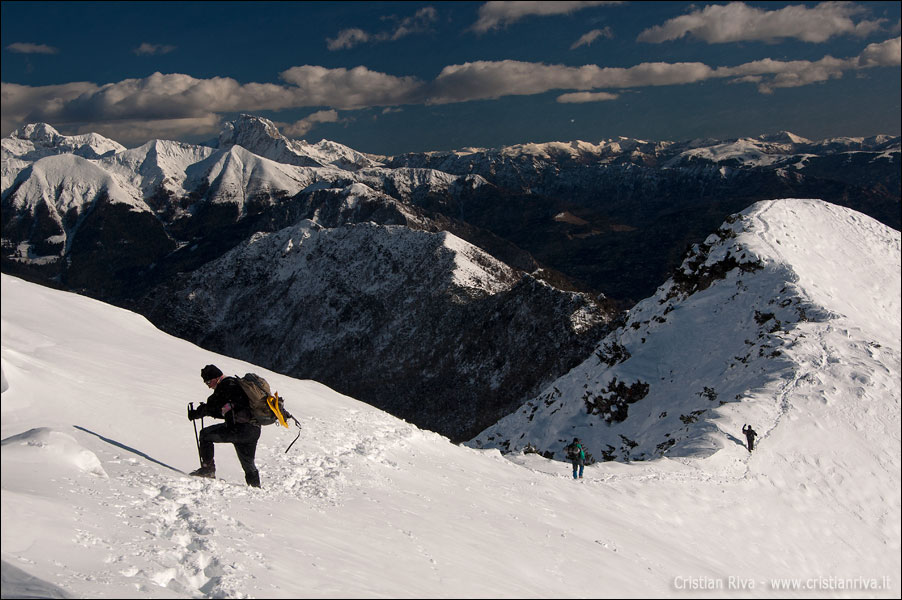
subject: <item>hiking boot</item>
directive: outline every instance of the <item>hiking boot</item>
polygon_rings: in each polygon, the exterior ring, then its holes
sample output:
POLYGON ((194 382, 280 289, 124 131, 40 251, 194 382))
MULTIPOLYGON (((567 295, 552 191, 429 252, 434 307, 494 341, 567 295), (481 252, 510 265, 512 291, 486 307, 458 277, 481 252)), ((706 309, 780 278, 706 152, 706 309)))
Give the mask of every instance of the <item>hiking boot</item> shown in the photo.
POLYGON ((246 474, 245 477, 247 485, 251 487, 260 488, 261 486, 259 474, 258 472, 255 472, 251 474, 246 474))
POLYGON ((196 470, 191 472, 190 475, 193 476, 207 478, 215 478, 215 465, 207 465, 203 466, 196 470))

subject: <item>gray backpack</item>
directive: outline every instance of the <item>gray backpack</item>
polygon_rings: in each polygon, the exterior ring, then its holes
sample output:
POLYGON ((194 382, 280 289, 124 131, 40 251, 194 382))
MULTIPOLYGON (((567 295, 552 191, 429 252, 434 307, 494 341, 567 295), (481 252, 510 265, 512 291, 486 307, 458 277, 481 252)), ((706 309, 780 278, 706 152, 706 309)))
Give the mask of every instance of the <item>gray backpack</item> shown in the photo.
POLYGON ((252 417, 250 422, 263 426, 278 422, 287 428, 286 418, 292 418, 289 412, 284 408, 283 399, 279 397, 277 393, 273 394, 267 381, 255 373, 248 373, 241 377, 235 376, 249 400, 249 404, 252 417))

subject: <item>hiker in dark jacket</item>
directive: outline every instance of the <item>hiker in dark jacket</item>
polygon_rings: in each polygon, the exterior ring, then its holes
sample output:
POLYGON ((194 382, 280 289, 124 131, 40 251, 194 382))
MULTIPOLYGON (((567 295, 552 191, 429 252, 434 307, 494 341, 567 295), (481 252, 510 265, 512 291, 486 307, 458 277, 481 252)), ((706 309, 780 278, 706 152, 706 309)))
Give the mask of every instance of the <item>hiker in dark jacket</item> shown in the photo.
POLYGON ((748 451, 751 452, 754 447, 754 441, 757 434, 750 425, 743 425, 742 432, 746 435, 748 451))
POLYGON ((578 438, 574 438, 573 442, 565 448, 566 454, 571 461, 573 469, 573 479, 583 478, 583 474, 586 457, 585 450, 578 438))
POLYGON ((199 418, 208 417, 225 420, 225 422, 205 427, 201 430, 199 437, 199 448, 201 467, 190 474, 194 476, 215 478, 214 443, 232 443, 245 474, 246 483, 253 487, 260 487, 260 477, 254 461, 257 443, 261 433, 261 426, 250 422, 251 416, 248 398, 236 377, 225 377, 220 369, 213 365, 206 365, 201 372, 201 376, 208 387, 214 390, 205 403, 201 403, 196 409, 189 409, 188 418, 192 421, 199 418))

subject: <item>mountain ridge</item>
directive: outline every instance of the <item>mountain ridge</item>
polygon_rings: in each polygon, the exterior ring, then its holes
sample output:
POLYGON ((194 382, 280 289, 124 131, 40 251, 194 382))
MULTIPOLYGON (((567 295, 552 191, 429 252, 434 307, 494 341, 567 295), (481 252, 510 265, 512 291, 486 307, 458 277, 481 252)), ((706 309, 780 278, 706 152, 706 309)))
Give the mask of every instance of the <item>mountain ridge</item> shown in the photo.
MULTIPOLYGON (((153 316, 156 326, 199 343, 215 343, 221 352, 244 346, 247 330, 271 308, 263 305, 230 338, 225 330, 204 342, 203 319, 180 292, 185 282, 258 234, 273 235, 306 220, 339 232, 372 222, 381 241, 401 239, 386 232, 396 226, 433 234, 444 231, 476 247, 516 271, 520 284, 486 302, 447 306, 458 322, 438 310, 454 294, 439 286, 420 303, 442 327, 429 336, 417 332, 419 347, 391 359, 418 365, 423 356, 431 357, 423 371, 436 375, 436 388, 444 390, 431 415, 414 396, 438 397, 431 389, 414 392, 414 384, 390 391, 420 425, 436 427, 456 440, 478 433, 502 412, 517 407, 533 387, 554 379, 591 351, 587 338, 615 313, 650 295, 680 263, 687 247, 715 231, 725 218, 759 200, 780 197, 816 197, 855 208, 891 225, 899 221, 899 138, 835 141, 822 155, 772 154, 808 142, 790 134, 723 145, 698 140, 682 143, 619 139, 603 146, 580 142, 525 145, 516 150, 359 159, 347 148, 329 141, 314 145, 284 137, 270 120, 244 115, 226 126, 220 148, 161 141, 91 159, 71 150, 97 143, 90 156, 99 155, 109 145, 96 137, 60 142, 44 126, 21 130, 36 141, 13 137, 2 140, 2 269, 7 273, 98 298, 153 316), (545 366, 528 373, 482 408, 477 390, 509 375, 507 352, 518 345, 545 366), (434 350, 446 343, 483 362, 476 379, 463 375, 465 364, 434 350), (452 410, 438 407, 452 401, 449 390, 464 380, 466 401, 452 410), (271 160, 284 154, 321 166, 302 166, 271 160), (170 315, 160 308, 167 297, 185 303, 170 315), (515 319, 517 326, 506 331, 495 316, 515 319), (555 360, 542 349, 549 345, 561 348, 555 360), (688 151, 691 160, 666 165, 688 151), (539 319, 548 330, 529 323, 529 314, 539 319), (48 169, 67 160, 72 168, 48 169), (836 152, 867 145, 867 151, 836 152), (467 411, 487 421, 475 423, 467 411), (505 343, 492 343, 488 331, 505 343)), ((367 385, 379 368, 361 346, 357 356, 345 350, 341 329, 323 325, 335 336, 315 353, 282 365, 297 375, 322 377, 341 391, 387 408, 395 402, 384 389, 367 385), (337 371, 337 363, 349 370, 364 365, 353 388, 337 371)), ((375 329, 386 328, 398 306, 387 297, 372 300, 366 310, 375 329)), ((335 250, 311 265, 333 275, 352 260, 335 250)), ((330 274, 332 301, 354 314, 347 293, 358 293, 330 274)), ((384 273, 373 255, 377 244, 353 249, 375 260, 365 268, 384 273)), ((382 330, 401 345, 408 329, 382 330)), ((235 281, 235 285, 254 289, 256 280, 235 281)), ((415 268, 410 261, 396 263, 396 269, 415 268)), ((216 287, 224 302, 232 290, 216 287)), ((441 271, 436 254, 424 254, 441 271)), ((307 297, 305 310, 315 310, 315 302, 307 297)))
POLYGON ((358 223, 328 228, 308 220, 273 233, 259 233, 214 261, 154 291, 142 312, 171 333, 237 357, 252 358, 280 372, 291 372, 322 382, 419 425, 442 432, 456 442, 471 438, 485 422, 493 421, 515 406, 520 397, 544 383, 547 372, 560 372, 573 366, 585 353, 611 316, 582 294, 560 291, 510 267, 451 233, 418 231, 404 226, 358 223), (377 381, 385 393, 375 398, 371 392, 377 381), (532 341, 537 335, 550 343, 547 347, 532 341))
MULTIPOLYGON (((584 363, 553 383, 518 410, 474 438, 473 446, 516 452, 527 448, 555 457, 574 435, 583 440, 599 460, 646 460, 663 456, 676 457, 710 455, 725 444, 719 424, 736 411, 730 405, 749 403, 758 408, 758 432, 764 436, 784 414, 779 402, 788 387, 803 387, 819 380, 818 372, 835 362, 835 350, 820 345, 826 330, 846 330, 855 363, 868 364, 880 356, 897 365, 900 346, 900 234, 864 215, 817 200, 788 199, 757 203, 725 224, 691 251, 673 277, 629 312, 625 322, 606 336, 584 363), (839 241, 822 239, 828 231, 839 241)), ((872 410, 893 411, 892 404, 872 410)))

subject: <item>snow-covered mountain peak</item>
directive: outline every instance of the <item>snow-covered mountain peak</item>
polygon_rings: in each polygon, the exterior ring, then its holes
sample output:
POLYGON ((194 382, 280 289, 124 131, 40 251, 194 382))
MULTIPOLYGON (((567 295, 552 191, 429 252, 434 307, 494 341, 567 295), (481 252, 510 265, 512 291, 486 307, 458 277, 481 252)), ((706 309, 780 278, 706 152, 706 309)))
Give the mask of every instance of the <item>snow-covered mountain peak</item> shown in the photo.
POLYGON ((900 233, 857 211, 818 200, 783 200, 756 203, 742 214, 746 234, 738 234, 738 242, 763 261, 786 266, 794 275, 794 285, 813 303, 865 329, 868 335, 890 346, 899 347, 900 283, 900 233))
POLYGON ((225 124, 219 138, 219 147, 224 148, 239 145, 254 153, 278 162, 300 166, 331 166, 352 171, 366 167, 381 166, 379 162, 362 153, 335 142, 323 140, 313 145, 301 140, 291 140, 280 133, 276 125, 271 120, 251 115, 243 114, 237 119, 225 124))
MULTIPOLYGON (((95 133, 91 133, 68 136, 62 135, 53 127, 46 123, 27 124, 15 131, 8 139, 16 139, 32 143, 30 150, 41 149, 55 151, 52 153, 76 153, 91 159, 124 151, 125 147, 114 141, 95 133)), ((26 145, 19 148, 30 148, 26 145)))
POLYGON ((55 128, 45 123, 36 123, 23 126, 0 141, 0 157, 2 157, 2 188, 4 192, 13 184, 20 172, 30 164, 45 157, 62 154, 70 154, 89 159, 95 159, 105 156, 111 156, 126 149, 121 144, 94 133, 71 136, 61 135, 55 128))
POLYGON ((442 232, 443 246, 451 251, 454 257, 453 283, 461 288, 472 290, 478 293, 495 294, 507 289, 519 278, 516 272, 512 268, 493 257, 477 247, 448 232, 442 232))
POLYGON ((383 166, 383 161, 336 142, 324 139, 312 145, 302 140, 291 140, 294 148, 314 158, 323 164, 354 171, 359 169, 383 166))
POLYGON ((22 139, 26 139, 36 143, 41 143, 44 145, 51 145, 62 137, 57 130, 47 123, 36 123, 25 125, 14 132, 12 136, 22 139))
POLYGON ((89 160, 74 154, 58 154, 42 158, 21 171, 17 177, 17 184, 4 200, 14 211, 40 216, 43 235, 18 242, 10 258, 18 264, 39 265, 53 264, 67 253, 80 226, 89 215, 118 210, 133 213, 149 213, 150 209, 142 199, 140 191, 99 166, 96 161, 89 160), (102 203, 104 210, 96 210, 102 203))
POLYGON ((585 154, 595 154, 599 152, 600 147, 594 144, 587 142, 578 140, 570 142, 562 142, 528 143, 509 146, 502 148, 500 152, 502 156, 514 156, 527 155, 539 158, 548 159, 564 156, 570 158, 575 158, 585 154))
MULTIPOLYGON (((422 262, 422 256, 435 256, 428 268, 433 275, 417 274, 427 279, 434 276, 443 277, 448 281, 444 291, 453 295, 462 293, 468 298, 494 294, 510 288, 520 277, 516 271, 475 246, 448 232, 435 233, 413 230, 403 226, 362 223, 329 228, 311 220, 303 220, 297 224, 271 234, 258 233, 245 244, 235 249, 218 261, 216 272, 240 272, 247 263, 262 262, 272 266, 274 279, 284 282, 310 276, 307 271, 311 262, 318 259, 327 247, 329 255, 341 250, 347 258, 343 263, 345 285, 358 287, 370 295, 377 286, 400 289, 412 276, 409 270, 411 266, 422 262), (380 252, 366 254, 362 249, 378 247, 380 252), (398 269, 398 264, 406 264, 408 269, 398 269)), ((373 191, 361 184, 356 183, 346 188, 347 202, 355 202, 355 196, 368 196, 373 191)))
POLYGON ((312 170, 270 159, 251 151, 240 145, 234 145, 213 153, 206 159, 192 164, 187 171, 188 180, 193 183, 199 179, 207 182, 210 188, 209 197, 216 202, 236 202, 243 207, 247 199, 260 195, 273 196, 293 196, 317 179, 312 170))
POLYGON ((72 154, 62 154, 45 157, 32 165, 28 176, 10 198, 12 206, 19 208, 33 207, 40 202, 46 202, 48 208, 57 215, 57 219, 61 221, 63 215, 72 210, 82 212, 101 195, 111 202, 120 202, 129 204, 138 210, 147 210, 137 191, 121 184, 112 176, 94 162, 72 154))
POLYGON ((898 232, 854 210, 813 199, 787 199, 758 202, 730 220, 693 250, 672 279, 658 290, 664 290, 664 298, 686 299, 712 280, 710 273, 725 266, 749 272, 764 268, 780 272, 798 295, 831 314, 833 318, 843 317, 868 328, 870 335, 880 337, 887 332, 886 323, 882 318, 875 320, 873 315, 894 315, 900 312, 899 295, 884 294, 900 281, 900 238, 898 232))
POLYGON ((273 140, 284 140, 283 136, 273 122, 267 119, 247 114, 242 114, 236 119, 224 124, 219 136, 219 147, 227 147, 233 145, 240 145, 252 151, 256 147, 269 143, 273 140))
POLYGON ((151 140, 138 147, 121 152, 111 157, 103 159, 103 163, 141 189, 146 196, 152 195, 159 187, 173 193, 186 194, 190 192, 183 187, 191 166, 206 159, 216 152, 214 148, 166 140, 151 140))
POLYGON ((792 143, 784 142, 766 141, 760 138, 742 138, 713 144, 704 144, 685 150, 667 162, 667 166, 675 166, 687 161, 691 162, 700 159, 716 163, 728 161, 738 165, 757 166, 770 165, 785 159, 787 154, 793 154, 794 148, 792 143))
POLYGON ((594 356, 549 386, 542 394, 474 439, 474 445, 515 450, 531 445, 542 451, 560 452, 564 442, 575 435, 585 440, 597 458, 628 460, 711 454, 725 445, 723 426, 732 431, 744 422, 754 422, 766 432, 776 426, 787 409, 787 391, 817 380, 827 386, 826 370, 838 378, 849 377, 839 365, 871 365, 875 360, 898 364, 900 348, 900 233, 862 214, 817 200, 783 200, 759 202, 729 220, 703 243, 693 247, 683 264, 655 295, 634 306, 626 322, 598 344, 594 356))
POLYGON ((813 143, 811 140, 787 131, 781 131, 774 134, 765 134, 758 136, 758 139, 765 142, 775 143, 802 144, 809 144, 813 143))

